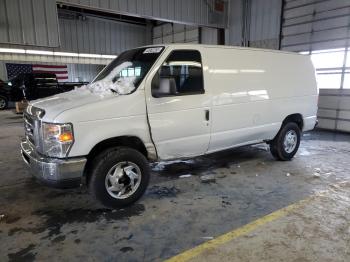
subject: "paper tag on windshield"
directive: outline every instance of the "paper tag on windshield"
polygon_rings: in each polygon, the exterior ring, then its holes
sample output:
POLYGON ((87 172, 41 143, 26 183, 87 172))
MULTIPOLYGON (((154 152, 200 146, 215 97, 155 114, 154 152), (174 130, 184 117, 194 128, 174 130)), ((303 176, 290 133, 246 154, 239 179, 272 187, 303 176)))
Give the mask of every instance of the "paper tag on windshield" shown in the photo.
POLYGON ((162 49, 162 47, 155 47, 151 48, 148 48, 144 50, 143 54, 155 53, 159 53, 162 49))

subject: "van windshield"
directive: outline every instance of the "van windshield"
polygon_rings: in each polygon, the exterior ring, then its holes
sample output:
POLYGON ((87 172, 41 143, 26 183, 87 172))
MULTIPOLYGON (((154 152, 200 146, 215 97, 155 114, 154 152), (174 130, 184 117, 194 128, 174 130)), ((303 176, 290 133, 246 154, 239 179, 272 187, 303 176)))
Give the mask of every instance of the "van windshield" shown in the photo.
POLYGON ((152 66, 157 59, 163 51, 164 47, 151 47, 147 48, 140 48, 126 51, 121 54, 101 71, 92 82, 92 86, 101 83, 108 83, 111 90, 121 94, 131 93, 133 91, 137 88, 152 66))

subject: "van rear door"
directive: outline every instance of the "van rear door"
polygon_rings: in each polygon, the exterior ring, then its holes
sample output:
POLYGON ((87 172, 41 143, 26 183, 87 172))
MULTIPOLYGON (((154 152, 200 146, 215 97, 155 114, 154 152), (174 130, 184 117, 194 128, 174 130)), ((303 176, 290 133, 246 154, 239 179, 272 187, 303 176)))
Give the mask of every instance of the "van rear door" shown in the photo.
POLYGON ((147 80, 146 88, 148 115, 152 137, 157 149, 158 154, 161 159, 168 159, 194 156, 204 154, 208 148, 210 137, 210 95, 205 91, 204 85, 201 54, 198 50, 177 49, 172 51, 167 50, 163 57, 166 57, 160 65, 156 73, 147 80))

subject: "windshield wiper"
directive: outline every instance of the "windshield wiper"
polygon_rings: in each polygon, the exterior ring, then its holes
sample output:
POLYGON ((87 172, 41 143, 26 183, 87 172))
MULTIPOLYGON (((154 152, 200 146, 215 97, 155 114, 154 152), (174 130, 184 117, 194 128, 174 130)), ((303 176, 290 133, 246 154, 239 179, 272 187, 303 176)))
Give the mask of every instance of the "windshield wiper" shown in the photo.
POLYGON ((114 89, 110 88, 110 92, 111 90, 113 93, 120 94, 114 89))

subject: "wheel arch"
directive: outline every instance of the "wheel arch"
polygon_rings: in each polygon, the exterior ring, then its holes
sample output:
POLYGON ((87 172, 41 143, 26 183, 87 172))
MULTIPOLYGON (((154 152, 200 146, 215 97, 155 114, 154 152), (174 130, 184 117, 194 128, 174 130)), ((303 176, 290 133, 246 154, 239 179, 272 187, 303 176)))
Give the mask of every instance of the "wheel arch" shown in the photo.
POLYGON ((281 127, 282 128, 286 123, 293 122, 297 124, 299 127, 301 132, 303 130, 304 124, 303 118, 302 114, 298 113, 293 113, 295 114, 291 114, 286 117, 283 121, 281 127))
POLYGON ((139 137, 133 136, 117 136, 119 137, 115 137, 103 140, 98 143, 92 148, 87 156, 87 163, 85 167, 84 174, 88 179, 88 172, 92 161, 98 154, 107 149, 119 146, 127 147, 132 148, 138 151, 143 154, 146 158, 147 159, 149 159, 148 154, 148 152, 144 143, 139 137))
POLYGON ((117 137, 109 138, 99 142, 91 149, 88 155, 88 159, 92 158, 104 150, 110 148, 118 146, 123 146, 132 148, 140 152, 147 158, 148 158, 148 153, 146 147, 144 143, 139 137, 133 136, 119 136, 117 137))
POLYGON ((275 136, 270 140, 267 141, 268 145, 269 144, 277 137, 281 130, 286 124, 290 122, 295 123, 297 124, 301 132, 302 132, 304 126, 304 122, 303 119, 302 114, 298 113, 293 113, 295 114, 291 114, 285 117, 281 124, 279 129, 275 136))

